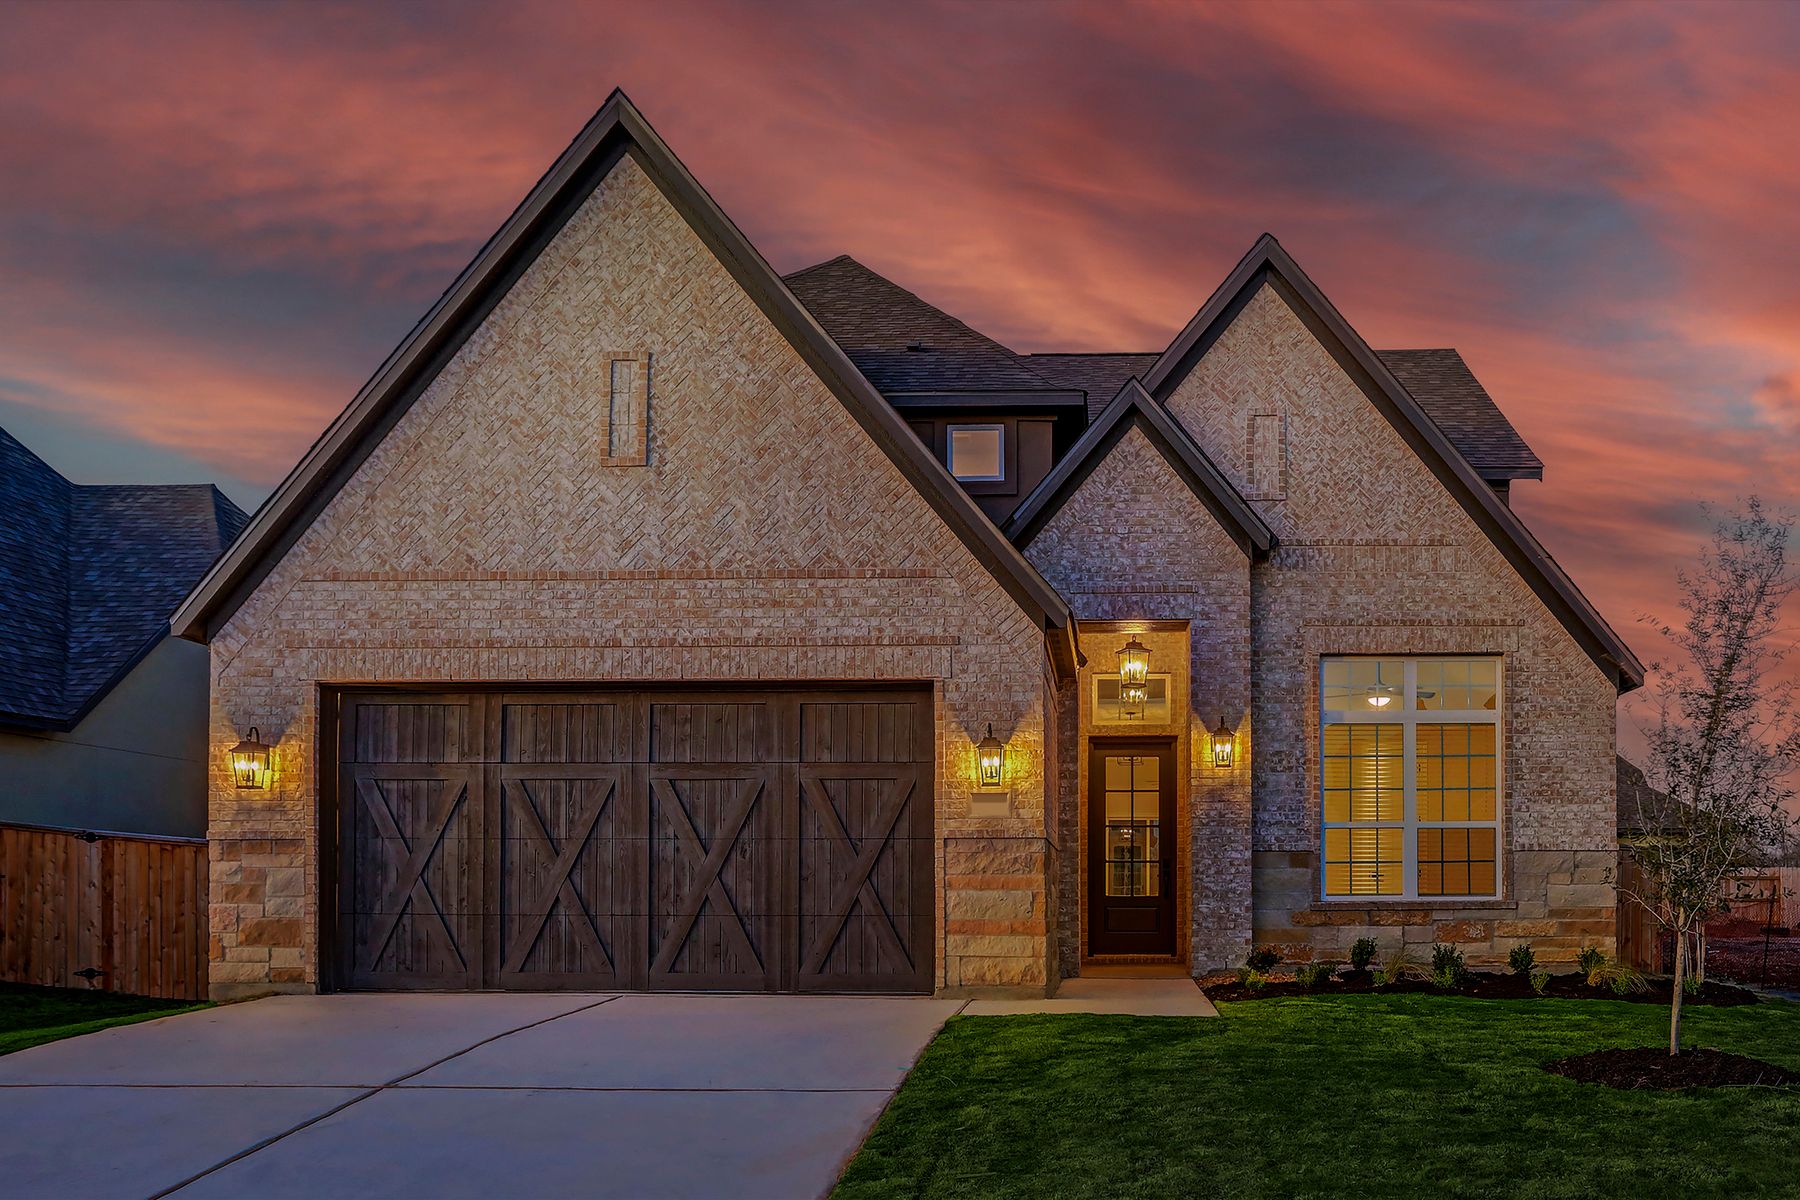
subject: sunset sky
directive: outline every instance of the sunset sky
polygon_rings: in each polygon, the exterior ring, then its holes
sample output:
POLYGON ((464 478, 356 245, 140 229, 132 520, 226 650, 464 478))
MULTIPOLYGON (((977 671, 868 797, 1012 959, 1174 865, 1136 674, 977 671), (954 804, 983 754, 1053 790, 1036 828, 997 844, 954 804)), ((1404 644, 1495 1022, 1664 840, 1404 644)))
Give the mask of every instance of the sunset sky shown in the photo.
POLYGON ((846 251, 1017 349, 1161 349, 1263 230, 1273 231, 1375 347, 1456 346, 1547 465, 1546 481, 1515 486, 1516 507, 1618 629, 1649 658, 1658 650, 1634 617, 1671 604, 1673 574, 1705 534, 1700 504, 1756 491, 1780 505, 1800 499, 1800 5, 1442 5, 686 4, 9 5, 0 42, 0 423, 79 482, 215 480, 248 508, 261 500, 618 84, 768 258, 783 272, 846 251))

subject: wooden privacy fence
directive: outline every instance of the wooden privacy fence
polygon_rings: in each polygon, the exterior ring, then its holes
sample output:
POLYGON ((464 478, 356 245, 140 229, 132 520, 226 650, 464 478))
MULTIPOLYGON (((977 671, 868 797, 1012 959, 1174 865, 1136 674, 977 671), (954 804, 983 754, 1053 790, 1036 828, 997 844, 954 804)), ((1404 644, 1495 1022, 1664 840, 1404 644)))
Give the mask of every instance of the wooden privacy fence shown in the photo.
POLYGON ((207 992, 207 848, 205 840, 75 831, 0 823, 0 978, 17 983, 96 989, 176 999, 205 999, 207 992))
POLYGON ((1617 882, 1619 889, 1616 918, 1617 954, 1620 959, 1646 972, 1663 973, 1662 932, 1659 924, 1644 906, 1626 895, 1627 891, 1642 893, 1645 887, 1642 872, 1628 849, 1620 847, 1617 882))

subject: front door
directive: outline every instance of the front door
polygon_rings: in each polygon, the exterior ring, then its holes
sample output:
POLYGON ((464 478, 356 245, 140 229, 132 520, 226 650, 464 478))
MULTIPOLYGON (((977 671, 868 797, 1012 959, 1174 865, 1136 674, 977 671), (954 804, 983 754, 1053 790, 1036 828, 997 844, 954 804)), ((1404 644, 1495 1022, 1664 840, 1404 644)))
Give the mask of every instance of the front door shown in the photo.
POLYGON ((1095 742, 1091 745, 1088 836, 1089 954, 1173 955, 1175 951, 1173 872, 1175 850, 1174 749, 1170 742, 1095 742))

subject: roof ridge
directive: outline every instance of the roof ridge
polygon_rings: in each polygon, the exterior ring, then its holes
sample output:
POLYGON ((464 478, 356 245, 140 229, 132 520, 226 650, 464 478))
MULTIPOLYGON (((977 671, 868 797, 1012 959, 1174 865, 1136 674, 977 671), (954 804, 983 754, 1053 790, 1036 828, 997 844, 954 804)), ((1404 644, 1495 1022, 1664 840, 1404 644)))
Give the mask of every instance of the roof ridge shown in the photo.
POLYGON ((791 280, 832 265, 841 261, 848 261, 859 266, 863 265, 847 253, 841 253, 830 258, 785 274, 781 276, 784 281, 791 280))
POLYGON ((1157 357, 1162 352, 1155 350, 1140 350, 1136 351, 1118 350, 1106 351, 1048 351, 1026 352, 1020 357, 1157 357))

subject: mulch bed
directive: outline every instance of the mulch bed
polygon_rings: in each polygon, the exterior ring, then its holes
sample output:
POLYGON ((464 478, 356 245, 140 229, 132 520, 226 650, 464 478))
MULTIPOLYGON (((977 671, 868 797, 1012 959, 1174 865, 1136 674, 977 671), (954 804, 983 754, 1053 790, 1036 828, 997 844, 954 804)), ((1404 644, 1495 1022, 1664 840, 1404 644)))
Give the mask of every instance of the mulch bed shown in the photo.
MULTIPOLYGON (((1590 987, 1580 973, 1553 974, 1543 995, 1534 992, 1527 978, 1508 973, 1472 972, 1471 981, 1452 991, 1424 981, 1403 980, 1387 986, 1376 986, 1372 972, 1341 971, 1317 991, 1308 993, 1289 977, 1276 977, 1256 991, 1245 987, 1234 978, 1223 976, 1201 981, 1205 994, 1215 1002, 1315 995, 1325 996, 1377 992, 1385 994, 1421 993, 1442 995, 1455 994, 1478 999, 1537 1000, 1542 999, 1601 999, 1667 1005, 1671 997, 1671 982, 1667 979, 1648 978, 1648 991, 1620 995, 1607 986, 1590 987)), ((1758 1003, 1756 993, 1709 978, 1700 995, 1687 997, 1683 1003, 1725 1007, 1758 1003)))
POLYGON ((1596 1083, 1618 1089, 1672 1090, 1701 1087, 1756 1086, 1788 1086, 1800 1084, 1800 1073, 1754 1058, 1707 1049, 1688 1050, 1672 1058, 1665 1049, 1640 1047, 1601 1050, 1546 1063, 1545 1070, 1581 1082, 1596 1083))

